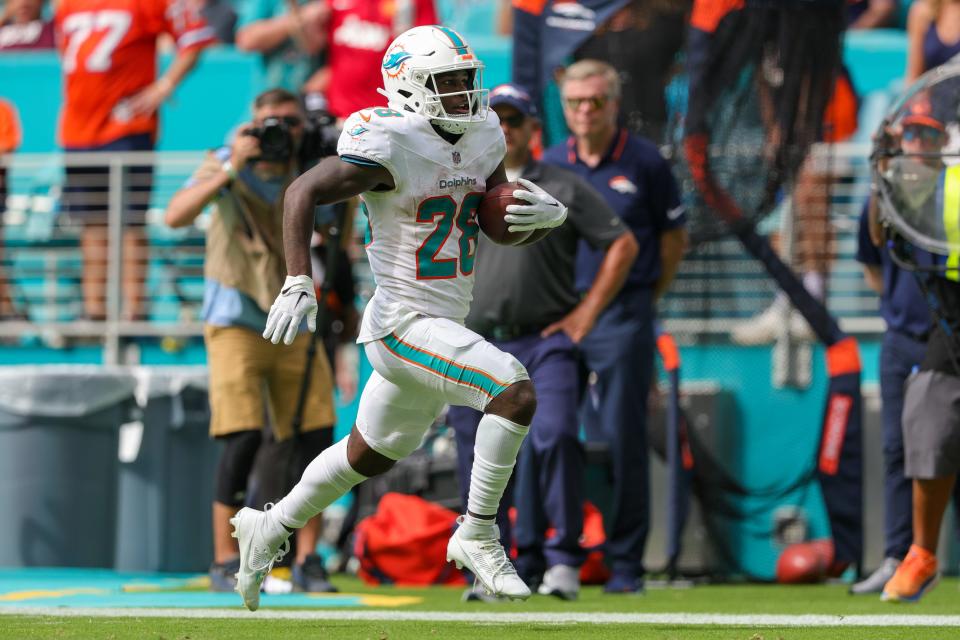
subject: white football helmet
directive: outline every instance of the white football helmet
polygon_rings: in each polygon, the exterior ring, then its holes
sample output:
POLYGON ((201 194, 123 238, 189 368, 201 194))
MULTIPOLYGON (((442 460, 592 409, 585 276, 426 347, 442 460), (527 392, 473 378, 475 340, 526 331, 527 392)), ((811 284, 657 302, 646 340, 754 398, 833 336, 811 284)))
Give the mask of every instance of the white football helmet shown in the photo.
POLYGON ((432 25, 415 27, 398 36, 388 48, 382 62, 384 88, 377 91, 387 97, 389 107, 396 110, 423 114, 445 131, 456 134, 463 134, 470 124, 487 120, 488 91, 483 89, 482 78, 483 63, 477 59, 470 47, 456 31, 444 26, 432 25), (456 70, 467 70, 470 74, 469 84, 472 88, 462 92, 437 94, 435 76, 456 70), (461 94, 466 94, 470 108, 468 114, 447 113, 440 98, 461 94))

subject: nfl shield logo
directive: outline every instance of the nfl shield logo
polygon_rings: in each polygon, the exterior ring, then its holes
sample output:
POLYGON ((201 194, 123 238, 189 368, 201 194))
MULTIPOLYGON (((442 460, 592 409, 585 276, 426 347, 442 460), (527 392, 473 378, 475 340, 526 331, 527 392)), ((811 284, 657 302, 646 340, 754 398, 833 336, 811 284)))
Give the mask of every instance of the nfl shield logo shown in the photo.
POLYGON ((452 159, 454 164, 459 164, 461 161, 461 156, 459 152, 460 151, 453 151, 452 154, 452 159))

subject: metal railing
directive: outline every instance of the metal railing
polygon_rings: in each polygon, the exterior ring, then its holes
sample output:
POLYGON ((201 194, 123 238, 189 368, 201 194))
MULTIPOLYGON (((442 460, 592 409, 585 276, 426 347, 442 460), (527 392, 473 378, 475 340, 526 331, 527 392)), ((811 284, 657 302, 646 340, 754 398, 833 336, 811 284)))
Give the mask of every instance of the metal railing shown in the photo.
MULTIPOLYGON (((203 160, 200 153, 97 153, 93 154, 18 154, 0 160, 0 166, 7 166, 9 191, 2 225, 3 241, 0 250, 0 338, 10 341, 38 335, 53 347, 76 338, 103 342, 105 363, 120 363, 123 339, 144 336, 183 338, 202 335, 203 266, 205 215, 186 229, 172 230, 163 225, 164 206, 203 160), (83 305, 83 230, 90 218, 73 211, 65 168, 73 170, 102 166, 106 188, 99 203, 106 229, 105 313, 102 318, 90 318, 83 305), (124 294, 124 236, 131 202, 145 194, 130 167, 149 166, 153 168, 149 202, 142 216, 147 241, 142 288, 142 317, 131 317, 124 294), (4 304, 5 295, 13 305, 4 304)), ((736 323, 764 309, 776 291, 760 265, 750 258, 734 239, 722 239, 699 246, 685 258, 673 288, 661 303, 661 316, 673 332, 686 336, 688 341, 722 339, 736 323)), ((870 333, 882 330, 877 298, 865 285, 860 266, 855 260, 858 214, 869 189, 866 145, 838 145, 818 151, 833 153, 831 220, 835 233, 835 257, 830 275, 828 305, 849 333, 870 333)), ((356 270, 361 298, 367 298, 374 288, 368 268, 361 262, 356 270)), ((786 207, 763 224, 767 231, 789 225, 791 213, 786 207)))

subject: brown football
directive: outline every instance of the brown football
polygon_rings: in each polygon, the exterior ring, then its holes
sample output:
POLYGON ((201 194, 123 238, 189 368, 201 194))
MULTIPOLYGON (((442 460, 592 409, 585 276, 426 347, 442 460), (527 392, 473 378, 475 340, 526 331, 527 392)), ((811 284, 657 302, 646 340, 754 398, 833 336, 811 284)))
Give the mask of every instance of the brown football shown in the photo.
POLYGON ((506 182, 496 186, 486 192, 477 210, 477 221, 484 234, 497 244, 506 245, 515 245, 524 241, 530 236, 532 232, 513 233, 508 231, 509 224, 503 219, 507 212, 506 207, 511 204, 525 205, 529 203, 518 199, 512 195, 515 190, 526 190, 523 186, 515 182, 506 182))

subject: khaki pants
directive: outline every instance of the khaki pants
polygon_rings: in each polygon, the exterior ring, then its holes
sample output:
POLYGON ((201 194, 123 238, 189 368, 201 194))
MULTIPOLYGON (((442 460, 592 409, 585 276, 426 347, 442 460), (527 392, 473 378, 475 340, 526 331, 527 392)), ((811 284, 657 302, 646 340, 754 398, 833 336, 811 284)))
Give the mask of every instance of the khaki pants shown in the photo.
MULTIPOLYGON (((312 335, 306 333, 299 335, 292 345, 273 344, 250 329, 239 327, 218 327, 205 325, 204 332, 210 378, 211 435, 215 437, 242 431, 260 429, 268 415, 276 441, 284 441, 292 436, 292 424, 306 363, 306 355, 312 335)), ((331 368, 321 343, 317 349, 313 363, 310 389, 307 393, 301 430, 308 431, 332 426, 335 421, 331 368)))

